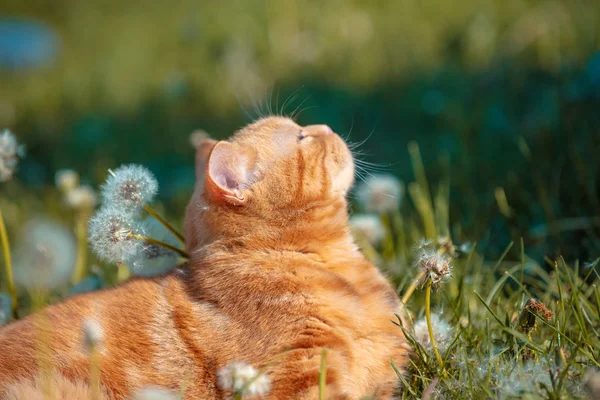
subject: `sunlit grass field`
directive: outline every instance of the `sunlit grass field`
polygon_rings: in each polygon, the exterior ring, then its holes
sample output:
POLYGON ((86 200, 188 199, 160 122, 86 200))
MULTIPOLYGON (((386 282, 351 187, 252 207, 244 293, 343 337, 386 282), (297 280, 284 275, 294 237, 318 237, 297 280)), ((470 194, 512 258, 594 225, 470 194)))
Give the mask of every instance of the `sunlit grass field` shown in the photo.
MULTIPOLYGON (((598 287, 598 259, 567 261, 561 257, 536 260, 529 256, 523 240, 510 242, 499 258, 487 259, 476 237, 460 243, 453 239, 451 226, 450 181, 429 182, 418 145, 412 142, 407 149, 416 181, 404 182, 387 173, 382 173, 376 164, 357 161, 357 185, 351 196, 352 217, 350 221, 354 236, 362 250, 392 281, 406 307, 404 315, 390 316, 390 322, 403 331, 415 350, 406 373, 399 372, 390 358, 390 370, 395 370, 401 383, 398 398, 451 399, 488 398, 526 398, 537 399, 598 398, 600 394, 600 291, 598 287)), ((55 186, 44 189, 42 197, 30 195, 30 190, 9 173, 23 156, 12 134, 5 132, 3 138, 3 167, 8 168, 0 201, 3 275, 1 280, 0 311, 1 323, 5 324, 75 294, 115 285, 134 275, 148 276, 163 272, 186 256, 178 236, 183 210, 167 210, 154 198, 158 188, 151 171, 139 165, 107 170, 103 187, 80 184, 76 170, 57 171, 55 186), (116 232, 123 245, 118 249, 102 240, 116 232), (172 221, 164 221, 160 215, 180 215, 172 221), (117 229, 106 222, 117 217, 117 229)), ((256 396, 268 392, 268 378, 250 366, 234 365, 221 372, 220 383, 235 389, 236 398, 256 396)), ((81 327, 86 333, 86 344, 93 349, 101 339, 93 324, 81 327)), ((184 392, 178 393, 148 391, 135 398, 179 398, 184 392)), ((500 212, 510 215, 510 205, 499 187, 495 196, 500 212)), ((327 356, 324 348, 321 377, 327 374, 327 356)))

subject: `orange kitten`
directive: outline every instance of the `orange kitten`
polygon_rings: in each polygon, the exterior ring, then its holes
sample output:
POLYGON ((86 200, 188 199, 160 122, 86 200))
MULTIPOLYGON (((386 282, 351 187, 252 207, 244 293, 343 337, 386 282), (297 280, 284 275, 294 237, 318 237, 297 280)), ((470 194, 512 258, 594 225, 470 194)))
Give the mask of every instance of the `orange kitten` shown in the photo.
POLYGON ((90 393, 82 383, 89 382, 90 367, 80 328, 84 319, 95 319, 104 330, 99 357, 104 398, 124 399, 140 387, 154 385, 178 390, 185 385, 185 399, 219 399, 231 396, 217 384, 217 371, 237 360, 265 371, 271 382, 268 399, 316 399, 322 348, 327 348, 327 398, 358 399, 367 396, 388 400, 399 383, 390 365, 391 359, 401 368, 407 365, 409 349, 401 330, 391 322, 402 306, 390 284, 358 250, 349 233, 346 195, 353 182, 354 167, 351 154, 341 138, 324 125, 300 126, 285 117, 269 117, 245 127, 226 142, 204 141, 197 151, 197 186, 185 214, 186 247, 191 256, 188 263, 165 275, 149 279, 134 279, 114 289, 77 296, 0 330, 0 394, 29 393, 39 386, 38 360, 42 357, 71 393, 90 393), (39 338, 45 338, 51 350, 39 351, 39 338))

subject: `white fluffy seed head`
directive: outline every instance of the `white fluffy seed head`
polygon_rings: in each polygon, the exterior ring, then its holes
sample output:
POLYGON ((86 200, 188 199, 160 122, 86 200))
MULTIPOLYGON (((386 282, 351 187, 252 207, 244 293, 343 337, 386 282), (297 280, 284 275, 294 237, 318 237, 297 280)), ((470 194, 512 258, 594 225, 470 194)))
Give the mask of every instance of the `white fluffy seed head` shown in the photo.
POLYGON ((103 259, 109 262, 123 262, 141 251, 144 244, 142 241, 134 238, 133 234, 144 236, 144 231, 143 227, 139 222, 135 220, 131 214, 112 207, 100 209, 90 220, 89 225, 89 235, 88 240, 93 250, 99 258, 103 259))
POLYGON ((139 212, 144 205, 152 200, 158 191, 158 184, 152 173, 146 168, 142 166, 133 164, 122 166, 110 173, 108 178, 102 189, 102 196, 105 206, 110 207, 115 207, 124 212, 135 214, 139 212))
POLYGON ((418 264, 425 274, 424 276, 423 283, 430 279, 433 285, 438 285, 445 279, 451 277, 452 270, 452 266, 451 264, 452 258, 446 254, 440 254, 440 252, 433 248, 422 247, 419 251, 417 262, 418 264))
MULTIPOLYGON (((152 244, 144 243, 135 254, 123 261, 132 268, 132 272, 136 275, 143 276, 150 276, 162 274, 177 265, 178 254, 162 246, 152 244)), ((144 229, 145 235, 150 238, 158 240, 174 246, 178 245, 178 239, 159 222, 154 217, 149 217, 142 222, 144 229)))
MULTIPOLYGON (((441 354, 445 353, 452 342, 454 338, 454 328, 441 318, 439 314, 431 314, 431 320, 434 337, 437 347, 441 354)), ((414 328, 414 338, 427 352, 431 353, 433 350, 429 334, 426 318, 422 318, 415 323, 414 328)))
POLYGON ((207 132, 201 129, 198 129, 191 133, 189 139, 190 139, 190 143, 194 149, 198 149, 202 143, 206 140, 210 138, 210 137, 207 132))
POLYGON ((379 244, 385 235, 386 231, 378 215, 368 214, 360 214, 351 217, 349 221, 350 227, 353 234, 357 239, 361 238, 368 241, 370 244, 375 245, 379 244))
MULTIPOLYGON (((529 361, 525 363, 508 361, 502 362, 492 367, 492 371, 493 377, 496 381, 497 394, 499 399, 532 398, 531 395, 535 395, 534 399, 544 392, 541 386, 552 387, 552 382, 551 375, 556 373, 551 366, 543 358, 538 361, 529 361)), ((555 374, 554 379, 559 377, 555 374)), ((482 372, 487 373, 487 370, 482 372)))
POLYGON ((77 209, 92 209, 96 206, 97 202, 97 197, 95 192, 90 185, 81 185, 70 190, 66 192, 65 197, 65 202, 70 208, 77 209))
POLYGON ((55 184, 58 189, 66 193, 76 188, 79 184, 79 174, 75 171, 71 169, 60 169, 55 174, 55 184))
POLYGON ((7 128, 0 133, 0 182, 6 181, 10 180, 16 171, 19 159, 25 157, 25 147, 19 144, 13 134, 7 128))
POLYGON ((177 394, 167 389, 159 387, 155 387, 149 386, 137 390, 131 398, 131 400, 177 400, 178 398, 177 394))
POLYGON ((239 393, 243 396, 251 397, 254 396, 263 396, 267 394, 270 389, 270 380, 265 374, 261 374, 253 367, 243 362, 233 362, 220 369, 217 373, 219 386, 224 390, 230 391, 235 393, 239 393))
POLYGON ((584 379, 586 388, 591 395, 591 399, 600 399, 600 370, 590 367, 586 373, 584 379))
POLYGON ((76 244, 75 239, 70 231, 62 225, 47 219, 32 219, 23 226, 20 236, 20 240, 17 244, 14 254, 14 275, 15 283, 19 286, 31 290, 37 289, 48 290, 54 289, 68 282, 74 269, 76 258, 76 244))
POLYGON ((381 174, 368 177, 365 181, 360 183, 357 188, 356 193, 359 203, 364 210, 368 212, 384 213, 396 211, 400 206, 404 193, 404 187, 402 182, 392 175, 386 174, 381 174))
POLYGON ((97 320, 93 319, 85 319, 82 325, 84 344, 88 350, 97 347, 101 343, 103 336, 103 330, 101 326, 97 320))

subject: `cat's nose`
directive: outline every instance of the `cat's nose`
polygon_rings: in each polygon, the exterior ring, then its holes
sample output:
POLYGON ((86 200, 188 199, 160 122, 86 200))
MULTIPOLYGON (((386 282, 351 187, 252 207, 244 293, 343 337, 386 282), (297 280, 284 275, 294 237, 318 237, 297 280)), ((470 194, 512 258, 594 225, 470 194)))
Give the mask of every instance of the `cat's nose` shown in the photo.
POLYGON ((304 131, 306 136, 315 136, 328 135, 333 134, 333 131, 328 125, 322 124, 318 125, 311 125, 304 127, 303 131, 304 131))

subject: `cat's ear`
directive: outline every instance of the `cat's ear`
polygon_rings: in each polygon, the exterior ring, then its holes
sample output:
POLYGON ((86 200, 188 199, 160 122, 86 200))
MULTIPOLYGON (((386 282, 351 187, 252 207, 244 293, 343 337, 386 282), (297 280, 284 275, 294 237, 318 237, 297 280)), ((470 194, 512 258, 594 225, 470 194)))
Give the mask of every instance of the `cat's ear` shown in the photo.
POLYGON ((196 150, 195 164, 196 168, 196 175, 197 179, 201 179, 203 177, 206 170, 206 166, 211 152, 217 143, 217 141, 209 138, 205 138, 197 145, 196 150))
POLYGON ((213 146, 206 168, 205 179, 205 191, 210 201, 220 203, 226 202, 235 205, 243 205, 246 201, 246 191, 250 186, 252 182, 253 172, 253 168, 255 161, 255 155, 251 149, 244 149, 239 146, 228 142, 222 141, 213 146))

